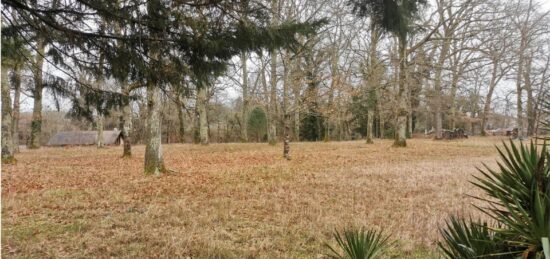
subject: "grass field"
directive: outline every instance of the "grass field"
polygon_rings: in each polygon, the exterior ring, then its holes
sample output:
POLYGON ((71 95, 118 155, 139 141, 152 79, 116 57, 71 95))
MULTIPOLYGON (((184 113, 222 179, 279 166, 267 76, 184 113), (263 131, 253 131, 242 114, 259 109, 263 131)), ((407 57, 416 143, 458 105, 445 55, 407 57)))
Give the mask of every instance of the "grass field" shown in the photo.
POLYGON ((24 151, 18 155, 17 165, 4 165, 2 169, 2 254, 3 258, 20 257, 111 257, 272 258, 322 258, 327 251, 323 244, 331 241, 331 231, 348 226, 364 226, 383 229, 397 241, 389 256, 396 258, 437 258, 438 227, 450 214, 477 215, 471 204, 477 202, 466 194, 480 194, 469 182, 482 162, 494 165, 498 155, 495 147, 502 140, 495 138, 473 138, 459 141, 409 140, 409 148, 391 148, 391 141, 378 141, 373 145, 366 145, 363 141, 320 143, 292 143, 292 161, 283 160, 281 143, 275 147, 262 144, 163 145, 166 165, 175 172, 159 177, 142 175, 144 146, 135 146, 133 159, 121 159, 121 146, 98 150, 94 147, 48 148, 24 151))

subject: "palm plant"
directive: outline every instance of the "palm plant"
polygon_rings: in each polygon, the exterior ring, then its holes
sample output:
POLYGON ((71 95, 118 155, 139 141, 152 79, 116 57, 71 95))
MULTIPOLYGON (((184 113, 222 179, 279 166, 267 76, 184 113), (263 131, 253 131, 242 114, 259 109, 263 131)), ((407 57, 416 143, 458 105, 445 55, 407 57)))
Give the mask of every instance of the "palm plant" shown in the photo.
POLYGON ((336 230, 333 234, 337 244, 337 246, 341 252, 327 244, 326 245, 330 251, 329 258, 346 259, 368 259, 375 258, 381 254, 390 245, 389 236, 383 234, 382 231, 368 230, 362 229, 345 229, 342 234, 336 230))
POLYGON ((506 247, 502 243, 502 236, 485 222, 480 221, 466 220, 455 217, 451 217, 449 221, 446 224, 446 228, 441 231, 442 233, 443 241, 439 242, 438 244, 447 258, 473 258, 483 256, 483 257, 500 258, 509 258, 510 254, 509 252, 499 252, 502 251, 506 251, 506 247))
POLYGON ((448 258, 466 258, 498 256, 520 256, 524 258, 543 258, 545 238, 550 237, 550 154, 545 143, 540 151, 533 142, 528 146, 522 144, 518 146, 511 141, 510 144, 498 149, 502 162, 498 162, 498 170, 494 170, 486 166, 473 184, 483 190, 489 199, 477 198, 487 202, 487 206, 478 208, 497 222, 496 226, 491 227, 486 224, 482 224, 457 220, 452 218, 447 224, 446 229, 441 231, 445 241, 438 244, 448 258), (465 242, 465 240, 474 240, 474 242, 465 242), (471 251, 468 255, 465 250, 471 251))

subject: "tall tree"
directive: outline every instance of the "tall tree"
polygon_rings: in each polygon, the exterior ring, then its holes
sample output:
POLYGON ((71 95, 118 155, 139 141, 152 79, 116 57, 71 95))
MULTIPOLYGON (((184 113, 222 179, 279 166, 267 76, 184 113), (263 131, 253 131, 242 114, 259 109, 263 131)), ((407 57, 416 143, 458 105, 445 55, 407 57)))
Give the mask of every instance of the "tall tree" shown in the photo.
POLYGON ((208 115, 207 111, 208 93, 207 95, 208 88, 206 84, 199 83, 197 87, 197 94, 196 105, 199 117, 199 129, 200 143, 203 145, 208 145, 209 143, 208 121, 207 117, 208 115))
MULTIPOLYGON (((96 122, 97 132, 97 142, 96 144, 97 148, 104 148, 104 114, 101 113, 101 109, 97 109, 97 118, 96 122)), ((98 67, 96 75, 96 86, 99 90, 103 90, 105 82, 104 79, 104 72, 103 74, 104 66, 104 53, 100 51, 99 56, 98 67)), ((101 21, 99 27, 100 25, 100 32, 102 32, 105 26, 104 21, 101 21)))
MULTIPOLYGON (((161 144, 162 138, 160 111, 161 107, 161 88, 164 83, 157 72, 165 65, 167 57, 163 55, 165 50, 158 41, 152 41, 150 44, 149 54, 151 66, 146 77, 147 85, 146 84, 147 102, 147 141, 146 145, 144 166, 145 174, 150 174, 159 175, 166 170, 164 162, 161 144)), ((160 27, 164 22, 169 13, 168 7, 162 4, 160 0, 147 1, 147 11, 149 19, 147 28, 150 32, 152 38, 164 38, 165 28, 160 27)))
POLYGON ((377 50, 378 43, 380 39, 380 33, 376 23, 371 22, 370 27, 370 43, 368 57, 368 61, 366 77, 367 87, 367 122, 366 143, 369 144, 375 143, 373 142, 374 122, 374 112, 377 107, 377 102, 379 102, 377 93, 380 86, 380 79, 381 73, 377 50))
POLYGON ((248 69, 247 63, 248 59, 248 56, 246 52, 242 52, 240 56, 241 65, 242 69, 242 99, 241 122, 241 140, 247 143, 248 139, 248 135, 247 128, 248 122, 249 102, 250 102, 249 98, 248 69))
POLYGON ((408 35, 411 28, 411 21, 418 11, 418 6, 425 3, 425 0, 403 0, 399 1, 395 0, 380 1, 376 0, 351 0, 354 8, 354 13, 362 17, 368 16, 372 21, 383 29, 394 34, 398 38, 399 56, 399 67, 397 101, 396 113, 395 136, 394 146, 399 147, 406 147, 406 142, 407 116, 408 116, 407 99, 407 43, 408 35))
POLYGON ((130 99, 130 89, 128 85, 126 80, 122 80, 119 82, 121 86, 121 92, 124 97, 122 100, 122 112, 120 118, 120 124, 121 133, 123 140, 123 153, 122 157, 131 157, 132 153, 131 148, 132 142, 131 138, 132 122, 132 112, 130 104, 131 100, 130 99))
POLYGON ((30 141, 29 140, 28 148, 32 149, 36 149, 41 147, 40 137, 42 130, 42 102, 44 85, 43 78, 43 66, 45 57, 46 39, 42 34, 44 32, 39 32, 37 36, 36 43, 36 52, 33 65, 33 73, 34 87, 32 91, 33 100, 34 100, 32 117, 30 141))
POLYGON ((12 126, 12 118, 10 90, 9 84, 8 73, 8 69, 2 61, 1 74, 1 96, 2 100, 1 114, 2 118, 1 123, 1 143, 2 141, 1 150, 1 158, 3 163, 13 163, 15 160, 14 156, 15 150, 13 141, 12 126))
MULTIPOLYGON (((269 115, 268 124, 268 141, 271 146, 277 143, 277 123, 278 119, 277 112, 277 54, 275 48, 270 48, 270 93, 269 102, 268 117, 269 115)), ((271 21, 272 19, 271 26, 276 26, 279 22, 279 4, 278 0, 271 0, 271 21)))
POLYGON ((19 152, 19 132, 20 110, 20 103, 22 87, 22 77, 21 72, 23 64, 18 63, 14 67, 13 73, 14 97, 12 115, 12 119, 13 123, 12 128, 14 148, 15 152, 19 152))

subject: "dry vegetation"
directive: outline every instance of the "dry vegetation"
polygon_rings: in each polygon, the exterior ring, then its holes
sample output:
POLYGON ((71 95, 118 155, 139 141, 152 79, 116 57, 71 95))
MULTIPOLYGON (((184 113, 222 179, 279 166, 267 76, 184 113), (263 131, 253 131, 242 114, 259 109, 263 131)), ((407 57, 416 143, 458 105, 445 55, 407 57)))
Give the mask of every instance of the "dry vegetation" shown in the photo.
POLYGON ((179 257, 208 258, 310 258, 321 257, 326 251, 322 244, 330 239, 332 230, 351 225, 381 227, 398 241, 392 253, 394 257, 420 258, 437 257, 435 242, 438 236, 437 228, 450 213, 469 214, 475 212, 470 205, 474 200, 465 194, 479 194, 468 182, 482 161, 493 165, 497 155, 494 145, 500 142, 495 138, 475 138, 461 141, 439 142, 428 140, 411 140, 407 149, 390 148, 391 141, 378 141, 373 145, 366 145, 362 142, 292 143, 293 160, 289 162, 281 159, 281 146, 272 147, 264 144, 219 144, 207 146, 189 145, 165 145, 166 165, 177 172, 160 177, 144 176, 142 172, 144 146, 136 146, 133 159, 120 159, 121 147, 115 147, 99 150, 93 147, 49 148, 19 153, 17 165, 4 165, 2 172, 2 257, 179 257))

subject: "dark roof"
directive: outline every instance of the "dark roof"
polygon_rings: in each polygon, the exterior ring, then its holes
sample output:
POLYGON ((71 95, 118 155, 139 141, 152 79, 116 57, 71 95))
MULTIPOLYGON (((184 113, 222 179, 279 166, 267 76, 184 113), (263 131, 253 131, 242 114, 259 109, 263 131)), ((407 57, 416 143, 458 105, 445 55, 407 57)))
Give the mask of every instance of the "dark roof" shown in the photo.
MULTIPOLYGON (((52 146, 77 145, 95 145, 97 142, 97 131, 67 131, 65 132, 58 132, 49 140, 47 145, 52 146)), ((121 131, 103 131, 104 144, 109 145, 118 144, 118 140, 120 139, 121 135, 121 131)))

